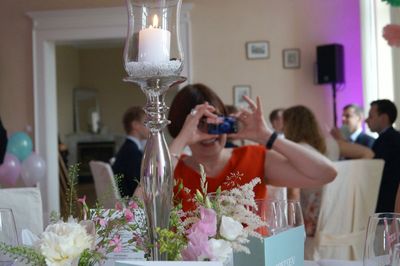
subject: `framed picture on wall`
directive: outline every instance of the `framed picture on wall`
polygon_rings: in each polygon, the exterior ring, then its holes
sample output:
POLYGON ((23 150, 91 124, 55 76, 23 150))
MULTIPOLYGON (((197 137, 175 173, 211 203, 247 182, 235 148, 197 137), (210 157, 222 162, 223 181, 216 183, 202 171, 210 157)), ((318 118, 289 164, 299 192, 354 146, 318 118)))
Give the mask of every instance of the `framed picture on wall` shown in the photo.
POLYGON ((300 68, 300 49, 284 49, 282 53, 283 57, 283 68, 288 69, 293 69, 300 68))
POLYGON ((265 59, 269 58, 269 42, 267 41, 254 41, 252 42, 247 42, 246 45, 246 51, 247 59, 265 59))
POLYGON ((251 86, 249 85, 235 85, 233 88, 233 102, 235 106, 240 108, 244 108, 248 106, 248 104, 243 98, 244 95, 251 97, 251 86))

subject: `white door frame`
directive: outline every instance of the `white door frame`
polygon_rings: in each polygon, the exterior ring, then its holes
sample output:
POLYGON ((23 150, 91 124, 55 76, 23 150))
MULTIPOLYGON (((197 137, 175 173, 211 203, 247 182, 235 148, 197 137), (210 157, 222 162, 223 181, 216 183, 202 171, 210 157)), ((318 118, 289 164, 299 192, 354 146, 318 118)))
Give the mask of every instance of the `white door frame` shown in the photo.
MULTIPOLYGON (((27 13, 33 19, 33 48, 34 96, 35 148, 38 153, 45 161, 47 166, 45 179, 39 184, 43 200, 44 217, 46 222, 52 211, 60 212, 59 187, 58 149, 57 102, 55 45, 59 43, 93 40, 116 39, 125 39, 127 30, 127 12, 125 7, 112 7, 110 8, 103 8, 33 12, 27 13)), ((190 11, 193 4, 184 4, 182 8, 181 29, 181 39, 185 55, 184 70, 182 74, 191 81, 190 11)))

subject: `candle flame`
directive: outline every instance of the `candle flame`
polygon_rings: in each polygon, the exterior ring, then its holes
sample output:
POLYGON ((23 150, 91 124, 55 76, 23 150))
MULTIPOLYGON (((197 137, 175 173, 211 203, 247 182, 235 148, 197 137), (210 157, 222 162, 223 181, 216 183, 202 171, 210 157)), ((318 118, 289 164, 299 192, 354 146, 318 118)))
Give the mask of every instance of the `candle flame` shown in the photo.
POLYGON ((158 28, 158 26, 159 20, 157 15, 154 15, 153 20, 153 26, 154 28, 158 28))

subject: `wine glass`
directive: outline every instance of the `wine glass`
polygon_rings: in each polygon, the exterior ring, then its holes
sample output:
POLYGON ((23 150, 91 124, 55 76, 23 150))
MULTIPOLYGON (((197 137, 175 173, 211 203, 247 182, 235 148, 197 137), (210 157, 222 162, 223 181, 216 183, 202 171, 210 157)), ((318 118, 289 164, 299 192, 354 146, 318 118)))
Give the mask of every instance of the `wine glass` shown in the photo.
MULTIPOLYGON (((287 229, 298 227, 303 225, 304 227, 304 220, 301 206, 300 201, 296 200, 286 200, 288 201, 283 201, 284 206, 286 215, 286 219, 287 229)), ((304 228, 304 240, 306 240, 306 232, 304 228)))
MULTIPOLYGON (((8 245, 15 246, 19 245, 18 244, 18 240, 15 222, 13 213, 11 209, 5 208, 0 208, 0 242, 2 242, 8 245)), ((9 266, 13 265, 14 261, 15 260, 11 258, 7 255, 0 253, 0 266, 9 266)))
POLYGON ((400 243, 400 214, 394 213, 377 213, 370 216, 368 223, 366 239, 364 249, 364 256, 363 260, 364 266, 391 266, 395 265, 398 266, 398 264, 391 264, 392 259, 396 244, 400 243))
POLYGON ((393 248, 392 259, 392 266, 399 266, 400 264, 400 243, 396 243, 398 244, 395 244, 393 248))
POLYGON ((255 200, 257 206, 257 210, 251 210, 254 212, 266 223, 266 227, 262 227, 257 230, 261 235, 265 236, 269 236, 274 235, 280 232, 284 231, 287 226, 286 217, 284 209, 280 200, 262 199, 255 200))
POLYGON ((302 209, 299 201, 295 200, 286 200, 288 201, 284 201, 286 205, 286 209, 287 225, 289 227, 297 227, 303 225, 304 225, 304 221, 302 211, 302 209))

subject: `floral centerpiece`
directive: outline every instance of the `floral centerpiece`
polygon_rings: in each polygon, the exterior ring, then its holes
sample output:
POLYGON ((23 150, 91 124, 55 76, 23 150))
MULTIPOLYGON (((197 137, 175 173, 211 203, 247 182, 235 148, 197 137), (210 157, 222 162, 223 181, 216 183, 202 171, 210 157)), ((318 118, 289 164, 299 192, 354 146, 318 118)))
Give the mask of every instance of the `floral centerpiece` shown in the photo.
MULTIPOLYGON (((14 259, 19 260, 27 264, 38 266, 62 266, 72 265, 87 266, 94 265, 106 259, 107 255, 112 252, 120 252, 123 248, 127 248, 133 252, 139 249, 146 249, 145 243, 146 227, 146 223, 137 223, 133 221, 140 220, 144 221, 144 215, 142 206, 140 201, 136 199, 124 199, 117 203, 114 209, 104 209, 98 204, 95 209, 90 210, 86 203, 86 196, 77 200, 75 188, 77 183, 78 170, 78 165, 74 165, 69 168, 68 188, 67 199, 67 220, 65 223, 57 214, 52 214, 51 224, 47 226, 45 230, 35 241, 32 246, 20 246, 14 247, 0 242, 0 252, 5 253, 14 259), (81 213, 80 217, 73 218, 73 214, 76 210, 75 205, 80 204, 81 213), (128 240, 123 239, 120 234, 128 235, 128 240)), ((120 179, 116 177, 117 181, 120 179)))
MULTIPOLYGON (((150 246, 147 236, 145 218, 142 202, 136 198, 124 199, 116 203, 115 209, 104 209, 99 206, 91 211, 86 203, 86 197, 75 200, 81 207, 81 221, 77 218, 72 218, 74 204, 72 202, 76 195, 75 187, 77 178, 77 165, 69 168, 69 188, 68 195, 69 217, 65 223, 58 217, 53 217, 53 221, 39 237, 32 247, 25 246, 13 247, 0 242, 0 251, 31 265, 39 266, 43 265, 54 266, 70 265, 89 266, 100 262, 113 252, 120 252, 124 249, 129 252, 142 250, 148 253, 150 246)), ((180 203, 176 204, 171 214, 170 229, 157 229, 158 236, 157 243, 161 252, 167 253, 169 260, 195 260, 207 261, 218 260, 228 264, 232 262, 233 251, 251 253, 246 245, 249 241, 249 235, 262 239, 261 235, 257 231, 258 227, 267 226, 254 211, 258 208, 254 198, 254 188, 260 181, 259 177, 248 183, 226 191, 219 190, 212 195, 207 193, 206 173, 200 164, 201 176, 201 189, 195 192, 194 202, 196 206, 196 210, 184 212, 180 203)), ((179 184, 179 189, 188 189, 179 184)))
MULTIPOLYGON (((262 239, 262 235, 257 232, 257 229, 266 225, 254 211, 258 208, 254 198, 254 188, 260 181, 259 177, 249 183, 230 190, 224 191, 219 190, 213 194, 208 194, 207 190, 206 175, 202 166, 200 164, 201 180, 201 190, 196 191, 194 200, 197 207, 194 211, 183 212, 180 203, 175 207, 171 215, 171 229, 166 229, 158 230, 160 237, 160 251, 168 253, 168 258, 172 260, 180 260, 205 261, 218 260, 229 264, 229 262, 232 258, 233 251, 240 252, 251 253, 246 245, 249 241, 249 235, 262 239)), ((181 185, 179 189, 185 189, 181 185)))

